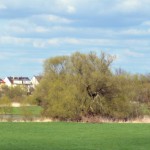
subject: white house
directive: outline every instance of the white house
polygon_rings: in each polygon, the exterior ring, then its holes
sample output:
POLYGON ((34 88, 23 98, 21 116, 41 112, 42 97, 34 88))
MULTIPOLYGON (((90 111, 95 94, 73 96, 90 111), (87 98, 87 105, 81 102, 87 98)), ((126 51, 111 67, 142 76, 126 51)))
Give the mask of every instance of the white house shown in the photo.
POLYGON ((13 77, 5 77, 4 79, 5 85, 9 86, 9 87, 13 85, 13 77))
POLYGON ((31 81, 33 88, 37 88, 36 87, 39 83, 42 78, 42 76, 33 76, 31 80, 31 81))
POLYGON ((31 85, 32 84, 29 78, 27 77, 7 77, 4 79, 5 85, 6 85, 10 87, 11 86, 15 87, 16 86, 20 85, 21 86, 27 86, 27 87, 31 85))

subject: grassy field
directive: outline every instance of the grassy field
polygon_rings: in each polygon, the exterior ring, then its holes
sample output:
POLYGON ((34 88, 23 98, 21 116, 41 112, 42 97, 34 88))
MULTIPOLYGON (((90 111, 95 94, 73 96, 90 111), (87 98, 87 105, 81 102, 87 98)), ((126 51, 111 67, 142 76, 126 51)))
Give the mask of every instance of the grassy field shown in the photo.
POLYGON ((12 110, 12 114, 15 115, 24 115, 25 112, 30 113, 30 114, 39 116, 42 110, 43 109, 39 106, 23 106, 21 107, 13 107, 12 110))
POLYGON ((22 106, 20 107, 0 107, 1 109, 0 108, 0 113, 1 115, 4 114, 19 115, 23 115, 27 113, 28 113, 35 116, 40 116, 42 109, 40 106, 22 106))
POLYGON ((11 150, 9 149, 16 150, 150 150, 150 124, 94 124, 72 123, 0 123, 0 149, 3 150, 11 150))

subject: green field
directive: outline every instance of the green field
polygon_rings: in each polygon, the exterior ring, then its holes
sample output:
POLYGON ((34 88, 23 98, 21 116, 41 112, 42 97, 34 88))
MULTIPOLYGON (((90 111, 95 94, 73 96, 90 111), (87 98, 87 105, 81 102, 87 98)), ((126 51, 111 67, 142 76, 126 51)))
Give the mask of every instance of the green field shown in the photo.
POLYGON ((95 124, 73 123, 0 123, 0 149, 3 150, 61 150, 150 150, 150 124, 95 124))
POLYGON ((43 109, 39 106, 23 106, 21 107, 12 107, 12 114, 15 115, 25 115, 23 114, 28 113, 32 115, 36 115, 39 116, 42 110, 43 109))
POLYGON ((18 115, 23 115, 27 113, 28 113, 35 116, 40 116, 41 112, 42 112, 42 108, 39 106, 22 106, 20 107, 0 107, 0 113, 1 115, 5 114, 18 115))

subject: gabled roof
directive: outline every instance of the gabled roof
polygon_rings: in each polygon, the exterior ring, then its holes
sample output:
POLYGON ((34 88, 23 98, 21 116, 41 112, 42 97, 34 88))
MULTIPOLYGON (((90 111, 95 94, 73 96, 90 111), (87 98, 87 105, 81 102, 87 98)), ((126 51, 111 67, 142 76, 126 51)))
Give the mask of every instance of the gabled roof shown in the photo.
POLYGON ((13 80, 22 80, 20 81, 25 80, 31 80, 27 77, 13 77, 13 80))
POLYGON ((5 83, 5 81, 1 79, 0 80, 0 84, 3 83, 5 83))
POLYGON ((13 77, 7 77, 8 79, 11 83, 12 85, 13 83, 13 77))
POLYGON ((37 80, 39 83, 42 78, 42 76, 34 76, 37 80))

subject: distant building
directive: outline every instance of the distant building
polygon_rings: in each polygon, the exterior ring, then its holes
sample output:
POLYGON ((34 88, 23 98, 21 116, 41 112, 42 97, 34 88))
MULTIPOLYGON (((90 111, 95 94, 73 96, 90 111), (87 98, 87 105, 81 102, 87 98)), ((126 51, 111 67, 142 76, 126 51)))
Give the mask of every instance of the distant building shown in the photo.
POLYGON ((4 85, 5 85, 5 81, 1 79, 0 80, 0 87, 4 85))
POLYGON ((27 77, 7 77, 4 79, 5 85, 9 86, 7 87, 12 87, 19 86, 27 89, 27 93, 31 93, 32 84, 29 78, 27 77))
POLYGON ((29 78, 27 77, 7 77, 4 79, 5 85, 6 85, 10 87, 10 86, 14 86, 13 87, 20 85, 18 86, 28 86, 32 84, 29 78))
POLYGON ((34 89, 35 89, 38 84, 39 84, 41 79, 42 79, 42 76, 33 76, 31 80, 32 85, 34 89))
POLYGON ((5 85, 9 86, 7 87, 13 86, 13 77, 5 77, 4 79, 5 85))

